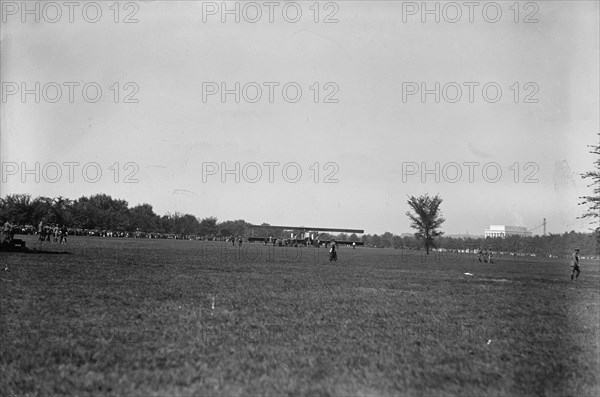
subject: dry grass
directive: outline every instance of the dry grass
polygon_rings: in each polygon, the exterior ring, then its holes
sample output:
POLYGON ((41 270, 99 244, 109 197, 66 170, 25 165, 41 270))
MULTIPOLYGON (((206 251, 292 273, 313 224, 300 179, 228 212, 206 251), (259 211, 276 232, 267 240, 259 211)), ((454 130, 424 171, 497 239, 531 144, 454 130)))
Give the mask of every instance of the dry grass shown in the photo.
POLYGON ((598 263, 583 263, 581 280, 571 283, 568 263, 529 259, 522 263, 503 259, 492 265, 476 263, 472 257, 428 258, 396 250, 340 248, 338 263, 326 261, 326 250, 272 248, 258 245, 241 252, 227 244, 190 241, 72 238, 68 246, 46 245, 44 250, 72 252, 34 254, 0 253, 1 322, 0 393, 5 396, 66 394, 87 395, 448 395, 599 395, 599 291, 600 271, 598 263))

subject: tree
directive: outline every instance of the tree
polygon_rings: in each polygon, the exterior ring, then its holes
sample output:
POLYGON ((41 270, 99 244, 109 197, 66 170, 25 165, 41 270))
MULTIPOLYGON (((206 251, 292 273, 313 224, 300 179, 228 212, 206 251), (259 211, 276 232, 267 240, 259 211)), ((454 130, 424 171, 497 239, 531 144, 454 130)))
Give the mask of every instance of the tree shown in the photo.
POLYGON ((408 204, 414 212, 414 214, 409 211, 405 214, 412 220, 411 227, 418 231, 414 234, 417 239, 423 240, 428 256, 430 247, 433 247, 435 243, 434 238, 444 234, 439 229, 445 220, 442 216, 440 206, 443 200, 438 195, 431 197, 427 194, 419 197, 409 196, 408 204))
POLYGON ((363 241, 364 246, 369 246, 371 241, 371 236, 367 234, 363 234, 362 238, 361 236, 362 243, 363 241))
POLYGON ((1 211, 0 220, 9 220, 21 225, 30 224, 35 225, 37 224, 36 220, 41 217, 45 216, 50 206, 37 198, 33 200, 29 194, 14 194, 12 195, 7 195, 4 199, 0 199, 0 205, 1 211))
POLYGON ((209 217, 202 219, 199 224, 199 234, 203 235, 204 236, 213 236, 217 235, 218 231, 217 222, 217 218, 213 217, 209 217))
POLYGON ((343 233, 339 233, 335 238, 336 241, 347 241, 348 239, 348 238, 347 234, 343 233))
MULTIPOLYGON (((578 205, 588 205, 588 211, 582 215, 581 218, 591 218, 590 223, 595 224, 594 223, 598 222, 595 231, 597 242, 597 250, 600 251, 600 143, 597 145, 587 145, 593 149, 589 152, 598 156, 595 162, 595 170, 581 174, 582 179, 591 179, 592 183, 588 187, 594 187, 592 196, 583 196, 579 198, 583 200, 578 205)), ((600 132, 599 134, 598 133, 600 139, 600 132)))
POLYGON ((49 216, 52 212, 53 200, 46 197, 37 197, 33 200, 29 194, 14 194, 12 195, 7 195, 4 199, 0 198, 0 220, 10 220, 20 225, 37 225, 40 220, 48 221, 49 216))
POLYGON ((52 223, 60 224, 61 225, 66 224, 70 224, 72 220, 71 211, 72 213, 72 200, 60 196, 55 198, 50 201, 51 206, 49 210, 49 217, 48 221, 52 223))
POLYGON ((178 216, 174 220, 174 228, 173 232, 177 234, 187 235, 191 235, 196 234, 200 227, 200 224, 198 220, 195 216, 188 214, 181 214, 176 213, 178 216))
MULTIPOLYGON (((284 236, 283 230, 274 228, 270 228, 266 226, 271 226, 271 225, 267 223, 263 223, 259 226, 264 226, 257 230, 255 229, 251 229, 257 231, 260 237, 273 237, 277 238, 282 237, 289 237, 289 233, 287 236, 284 236)), ((232 232, 235 233, 235 231, 232 232)))
POLYGON ((381 244, 382 246, 387 248, 392 247, 392 244, 393 234, 389 232, 385 232, 382 236, 381 234, 381 244))
MULTIPOLYGON (((228 221, 220 222, 216 225, 217 229, 217 234, 223 237, 238 236, 245 236, 248 234, 246 230, 251 226, 243 220, 236 220, 234 221, 228 221)), ((264 229, 262 229, 261 232, 264 233, 264 229)), ((204 227, 206 224, 204 222, 204 227)))
POLYGON ((151 232, 156 230, 160 219, 160 217, 154 213, 152 205, 145 203, 136 206, 130 209, 130 231, 135 231, 138 229, 144 232, 151 232))
POLYGON ((382 246, 381 237, 376 234, 374 234, 370 239, 370 245, 375 246, 373 247, 379 248, 382 246))

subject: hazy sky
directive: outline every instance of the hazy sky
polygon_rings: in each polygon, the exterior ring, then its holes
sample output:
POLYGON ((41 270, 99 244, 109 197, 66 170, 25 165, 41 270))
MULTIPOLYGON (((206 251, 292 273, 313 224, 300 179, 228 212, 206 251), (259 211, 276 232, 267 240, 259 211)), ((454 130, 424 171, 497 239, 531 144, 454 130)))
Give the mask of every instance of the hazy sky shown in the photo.
POLYGON ((22 2, 2 1, 1 48, 2 111, 1 118, 2 196, 12 193, 71 197, 101 193, 128 200, 129 204, 150 203, 158 214, 177 211, 226 220, 243 219, 249 222, 365 229, 366 233, 409 232, 407 195, 441 194, 445 233, 481 234, 491 223, 535 227, 548 219, 548 232, 589 229, 577 216, 583 212, 577 197, 592 192, 578 174, 591 169, 594 159, 586 145, 597 143, 599 129, 599 2, 591 1, 512 2, 443 3, 427 2, 429 10, 439 9, 439 24, 435 14, 422 13, 422 2, 362 1, 316 2, 227 2, 226 8, 239 11, 239 20, 223 11, 222 2, 181 1, 122 2, 117 9, 112 1, 80 2, 70 9, 62 3, 27 2, 31 15, 23 10, 22 2), (232 172, 223 174, 223 164, 232 172))

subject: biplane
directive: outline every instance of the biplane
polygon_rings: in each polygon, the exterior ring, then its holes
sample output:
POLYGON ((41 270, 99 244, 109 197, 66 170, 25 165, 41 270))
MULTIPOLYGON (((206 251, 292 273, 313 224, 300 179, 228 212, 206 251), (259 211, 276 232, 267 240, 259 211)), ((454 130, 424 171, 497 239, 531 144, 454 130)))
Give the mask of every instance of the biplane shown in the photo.
MULTIPOLYGON (((330 232, 341 233, 346 233, 363 234, 365 230, 321 227, 295 226, 251 225, 251 228, 278 230, 283 234, 285 232, 290 232, 290 238, 280 238, 272 236, 258 237, 248 237, 248 242, 261 242, 265 244, 301 246, 313 246, 317 247, 323 245, 328 246, 331 239, 320 240, 323 235, 330 232)), ((339 240, 335 240, 337 245, 348 245, 361 246, 365 244, 361 241, 339 240)))

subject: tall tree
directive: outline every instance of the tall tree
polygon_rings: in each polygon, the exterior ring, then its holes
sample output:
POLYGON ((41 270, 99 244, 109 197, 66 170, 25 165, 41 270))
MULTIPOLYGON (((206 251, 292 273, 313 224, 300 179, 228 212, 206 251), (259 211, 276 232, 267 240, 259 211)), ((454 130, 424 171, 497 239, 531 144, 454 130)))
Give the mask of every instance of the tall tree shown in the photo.
POLYGON ((177 213, 176 212, 177 216, 174 220, 174 228, 172 232, 177 234, 190 235, 196 234, 200 227, 199 221, 195 216, 188 214, 181 214, 177 213))
MULTIPOLYGON (((236 220, 234 221, 227 221, 221 222, 217 224, 217 233, 223 237, 236 236, 247 236, 247 229, 249 229, 249 225, 243 220, 236 220)), ((262 228, 261 233, 261 237, 268 234, 262 228)), ((207 225, 206 223, 202 226, 204 227, 207 225)))
POLYGON ((371 243, 371 236, 367 234, 363 234, 363 237, 362 235, 361 240, 365 246, 369 246, 371 243))
POLYGON ((377 248, 381 248, 382 245, 381 238, 379 235, 375 234, 370 238, 370 244, 375 247, 377 248))
POLYGON ((579 197, 583 200, 578 205, 588 205, 588 210, 582 216, 581 218, 591 218, 590 224, 596 224, 595 232, 597 243, 597 251, 600 252, 600 133, 598 133, 599 139, 598 145, 587 145, 593 149, 589 152, 598 156, 597 157, 594 163, 595 169, 580 175, 584 179, 591 179, 592 183, 588 187, 593 187, 593 195, 579 197))
POLYGON ((213 236, 217 235, 218 231, 217 222, 217 218, 215 217, 209 217, 205 218, 200 221, 198 229, 199 229, 199 234, 203 235, 204 236, 213 236))
POLYGON ((130 209, 130 231, 134 231, 138 230, 145 232, 151 232, 157 230, 160 217, 154 213, 152 205, 145 203, 136 206, 130 209))
POLYGON ((2 208, 2 216, 0 217, 0 221, 4 222, 5 219, 20 224, 30 223, 35 209, 30 194, 11 194, 13 195, 8 195, 0 201, 0 208, 2 208))
POLYGON ((439 229, 445 220, 442 216, 440 206, 443 200, 438 195, 431 197, 427 194, 419 197, 409 196, 408 204, 414 212, 414 214, 409 211, 405 214, 411 219, 411 227, 417 231, 414 234, 416 238, 423 240, 428 255, 431 246, 432 248, 435 244, 434 238, 444 234, 439 229))
POLYGON ((381 235, 381 242, 382 246, 388 248, 388 247, 392 247, 392 244, 393 234, 389 232, 385 232, 385 233, 381 235))
POLYGON ((48 221, 52 223, 56 223, 61 225, 66 224, 70 224, 72 220, 72 216, 71 215, 73 202, 70 199, 60 196, 55 198, 50 201, 51 206, 49 210, 49 217, 48 221))

